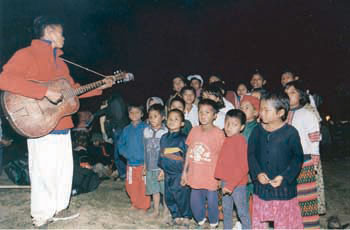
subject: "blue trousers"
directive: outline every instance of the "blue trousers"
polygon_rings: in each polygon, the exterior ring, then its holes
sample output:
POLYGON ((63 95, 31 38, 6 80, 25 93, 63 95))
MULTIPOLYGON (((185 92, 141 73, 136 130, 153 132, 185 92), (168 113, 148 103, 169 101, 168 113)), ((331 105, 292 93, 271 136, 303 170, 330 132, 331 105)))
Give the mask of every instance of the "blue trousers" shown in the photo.
POLYGON ((247 190, 246 186, 237 186, 231 195, 224 195, 223 198, 223 203, 224 225, 224 229, 229 229, 231 230, 233 227, 233 222, 232 218, 233 212, 234 203, 235 205, 237 210, 238 216, 242 224, 242 229, 250 229, 251 227, 251 222, 250 218, 248 205, 247 200, 247 190))
POLYGON ((118 171, 119 176, 121 179, 125 179, 126 175, 126 159, 122 156, 120 154, 118 150, 117 144, 122 131, 123 130, 118 130, 114 132, 114 155, 115 165, 118 171))
POLYGON ((191 191, 189 187, 187 186, 181 186, 180 182, 181 180, 181 173, 177 175, 169 175, 165 174, 165 201, 173 219, 183 217, 191 219, 192 215, 190 204, 190 199, 191 191))
POLYGON ((212 191, 204 189, 192 189, 191 194, 191 206, 192 212, 194 217, 197 222, 200 222, 206 218, 206 202, 207 200, 208 208, 208 216, 209 222, 210 224, 214 224, 218 223, 219 214, 218 205, 218 195, 217 191, 212 191))

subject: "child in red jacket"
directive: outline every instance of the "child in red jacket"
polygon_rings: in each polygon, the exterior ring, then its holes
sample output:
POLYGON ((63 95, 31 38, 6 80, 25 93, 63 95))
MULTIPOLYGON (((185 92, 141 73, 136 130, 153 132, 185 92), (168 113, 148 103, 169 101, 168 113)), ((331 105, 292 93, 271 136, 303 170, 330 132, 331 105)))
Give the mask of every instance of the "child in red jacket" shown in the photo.
POLYGON ((215 177, 221 180, 222 184, 223 202, 224 224, 224 229, 232 229, 233 225, 232 217, 233 209, 233 202, 237 208, 238 215, 242 223, 242 229, 250 229, 251 227, 250 217, 248 209, 247 196, 246 198, 247 191, 246 186, 248 179, 247 144, 245 138, 240 133, 244 128, 246 117, 242 111, 234 108, 226 113, 224 130, 227 137, 224 142, 216 166, 215 173, 215 177))

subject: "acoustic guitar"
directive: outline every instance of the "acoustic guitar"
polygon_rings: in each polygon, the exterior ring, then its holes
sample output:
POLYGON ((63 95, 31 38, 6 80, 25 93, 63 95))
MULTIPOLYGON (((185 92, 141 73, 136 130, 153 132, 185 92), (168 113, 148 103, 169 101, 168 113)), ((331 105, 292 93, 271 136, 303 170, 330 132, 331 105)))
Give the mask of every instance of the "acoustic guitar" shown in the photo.
MULTIPOLYGON (((82 94, 97 88, 105 84, 102 80, 79 87, 75 89, 70 85, 69 81, 64 78, 60 78, 56 80, 47 82, 37 82, 40 84, 59 90, 63 96, 62 100, 56 104, 52 103, 45 97, 40 100, 34 99, 11 93, 6 91, 1 94, 0 99, 2 108, 7 119, 14 130, 21 135, 30 138, 35 138, 47 135, 53 130, 54 130, 60 120, 64 117, 72 114, 78 111, 80 105, 79 102, 78 96, 82 94)), ((132 73, 119 72, 111 77, 118 83, 127 82, 135 79, 132 73)))

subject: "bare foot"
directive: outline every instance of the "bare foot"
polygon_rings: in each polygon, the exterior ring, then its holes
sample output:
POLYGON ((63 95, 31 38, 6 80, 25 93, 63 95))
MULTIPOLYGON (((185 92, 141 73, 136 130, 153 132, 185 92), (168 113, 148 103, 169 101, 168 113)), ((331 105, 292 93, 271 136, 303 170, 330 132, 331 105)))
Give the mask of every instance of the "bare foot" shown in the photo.
POLYGON ((170 214, 168 209, 167 208, 163 208, 162 216, 165 217, 170 215, 168 214, 170 214))
POLYGON ((139 215, 147 216, 145 215, 147 215, 147 211, 143 209, 136 209, 139 215))
POLYGON ((131 205, 129 208, 130 211, 136 211, 138 209, 136 208, 135 207, 131 205))
POLYGON ((175 218, 174 221, 175 224, 178 225, 182 225, 183 223, 183 222, 182 218, 175 218))
POLYGON ((148 217, 154 218, 158 218, 159 216, 159 211, 154 211, 148 215, 150 216, 148 217))
POLYGON ((166 223, 170 222, 172 218, 171 219, 171 215, 167 213, 168 214, 163 215, 162 220, 162 222, 166 223))

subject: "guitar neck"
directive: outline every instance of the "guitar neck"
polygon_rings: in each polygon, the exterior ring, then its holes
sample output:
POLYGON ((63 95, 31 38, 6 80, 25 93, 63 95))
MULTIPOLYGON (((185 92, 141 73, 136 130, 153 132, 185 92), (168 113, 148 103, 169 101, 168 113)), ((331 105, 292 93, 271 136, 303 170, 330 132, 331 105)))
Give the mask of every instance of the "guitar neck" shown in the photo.
MULTIPOLYGON (((78 96, 85 93, 95 89, 105 84, 106 83, 102 80, 100 80, 95 82, 94 82, 80 87, 75 89, 74 88, 73 94, 76 96, 78 96)), ((112 80, 116 81, 118 83, 125 81, 125 77, 129 75, 123 72, 112 76, 112 80)))
POLYGON ((94 82, 80 87, 75 89, 74 90, 74 95, 77 96, 78 96, 85 93, 95 89, 105 84, 102 79, 98 81, 94 82))

